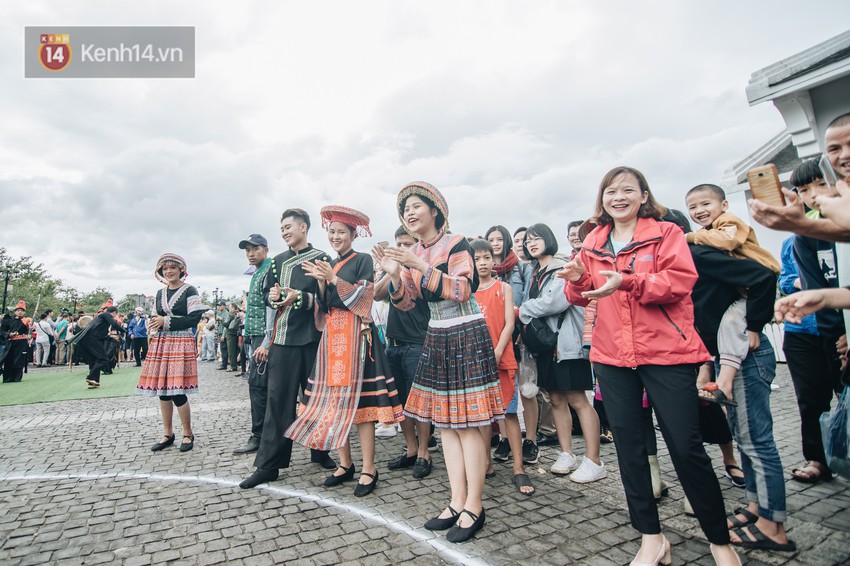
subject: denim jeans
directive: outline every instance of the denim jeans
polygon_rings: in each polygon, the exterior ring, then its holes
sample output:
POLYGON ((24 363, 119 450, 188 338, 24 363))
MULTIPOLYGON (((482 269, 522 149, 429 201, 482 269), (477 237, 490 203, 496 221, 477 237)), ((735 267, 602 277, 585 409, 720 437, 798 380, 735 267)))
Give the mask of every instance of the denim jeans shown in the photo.
POLYGON ((746 357, 733 383, 733 397, 739 406, 726 408, 728 423, 741 454, 741 462, 745 477, 746 501, 758 503, 759 516, 772 521, 783 523, 787 520, 785 484, 780 456, 773 437, 773 422, 770 407, 771 384, 775 377, 776 364, 774 351, 765 335, 761 334, 761 346, 746 357))

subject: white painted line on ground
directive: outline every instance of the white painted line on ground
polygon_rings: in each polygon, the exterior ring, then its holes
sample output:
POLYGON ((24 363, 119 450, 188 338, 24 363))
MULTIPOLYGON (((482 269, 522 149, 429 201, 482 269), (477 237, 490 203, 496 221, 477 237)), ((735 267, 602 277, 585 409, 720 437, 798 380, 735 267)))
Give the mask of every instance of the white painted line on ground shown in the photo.
MULTIPOLYGON (((356 515, 368 521, 382 525, 394 532, 408 536, 418 543, 424 543, 432 547, 446 560, 467 566, 488 566, 487 562, 459 551, 450 543, 423 529, 416 529, 406 522, 391 516, 378 514, 363 507, 295 489, 286 489, 266 484, 257 490, 311 502, 343 512, 356 515)), ((72 474, 17 474, 0 472, 0 478, 4 481, 38 481, 80 479, 87 480, 122 479, 146 479, 156 481, 177 481, 201 483, 233 488, 238 488, 238 482, 221 479, 216 477, 120 472, 94 474, 90 473, 72 474)))

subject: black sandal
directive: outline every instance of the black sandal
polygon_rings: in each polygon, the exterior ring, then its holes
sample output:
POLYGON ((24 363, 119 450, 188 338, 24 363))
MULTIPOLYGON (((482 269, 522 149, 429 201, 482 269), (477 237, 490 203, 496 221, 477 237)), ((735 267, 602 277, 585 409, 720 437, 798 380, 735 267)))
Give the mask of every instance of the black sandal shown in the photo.
POLYGON ((173 445, 175 440, 175 434, 169 435, 162 435, 166 440, 155 444, 151 447, 151 451, 160 451, 169 446, 173 445))
POLYGON ((536 489, 533 485, 529 477, 526 473, 520 473, 514 475, 513 482, 518 492, 523 495, 527 496, 531 496, 535 493, 536 489), (523 487, 531 487, 532 491, 528 492, 524 492, 520 489, 523 487))
POLYGON ((736 470, 742 474, 743 474, 743 470, 739 466, 735 465, 725 465, 725 473, 726 477, 730 479, 732 484, 737 487, 745 488, 745 480, 744 476, 736 476, 731 473, 736 470))
POLYGON ((190 442, 181 442, 179 450, 181 452, 186 452, 192 450, 194 445, 194 435, 184 435, 183 437, 184 441, 186 438, 190 439, 190 442))
POLYGON ((795 543, 789 539, 787 543, 779 543, 767 536, 757 528, 755 524, 750 524, 743 527, 736 528, 731 531, 740 539, 740 542, 731 542, 732 545, 739 546, 748 549, 756 549, 786 552, 795 552, 797 548, 795 543))
POLYGON ((699 396, 699 399, 706 402, 716 404, 723 406, 728 406, 737 407, 738 405, 736 401, 729 399, 723 391, 719 389, 714 390, 703 388, 698 391, 708 392, 712 397, 699 396))
POLYGON ((744 527, 757 521, 759 517, 746 508, 742 507, 734 510, 732 513, 727 514, 727 518, 732 526, 730 530, 744 527), (745 517, 743 521, 736 516, 741 515, 745 517))

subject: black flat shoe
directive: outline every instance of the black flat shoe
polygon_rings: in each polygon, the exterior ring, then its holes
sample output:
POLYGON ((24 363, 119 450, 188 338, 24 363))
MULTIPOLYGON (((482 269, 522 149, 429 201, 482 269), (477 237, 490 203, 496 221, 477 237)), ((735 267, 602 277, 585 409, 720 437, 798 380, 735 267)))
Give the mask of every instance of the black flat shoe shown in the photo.
POLYGON ((186 452, 192 450, 194 445, 194 435, 183 435, 183 440, 187 438, 191 440, 188 442, 181 442, 179 449, 180 452, 186 452))
POLYGON ((417 461, 417 457, 415 454, 412 456, 407 456, 406 452, 397 457, 389 461, 388 466, 389 470, 393 470, 409 468, 414 465, 417 461))
POLYGON ((346 481, 349 481, 353 479, 355 471, 355 466, 353 462, 349 468, 347 468, 340 466, 340 469, 344 470, 344 473, 340 475, 335 475, 333 474, 327 477, 324 483, 324 487, 334 487, 343 483, 346 481))
POLYGON ((451 516, 447 518, 434 517, 425 523, 424 528, 433 531, 446 530, 453 526, 459 518, 460 514, 450 506, 448 506, 451 516))
POLYGON ((377 485, 378 481, 379 474, 377 470, 374 474, 364 473, 366 472, 361 472, 361 477, 366 476, 372 478, 372 481, 368 484, 358 483, 354 491, 354 495, 357 497, 363 497, 373 492, 377 485))
POLYGON ((163 442, 160 442, 155 444, 151 447, 151 451, 160 451, 167 447, 173 445, 175 440, 175 435, 173 434, 168 436, 163 436, 167 439, 163 442))
POLYGON ((328 451, 311 450, 311 462, 317 463, 326 469, 331 469, 335 470, 337 466, 336 462, 329 455, 328 451))
POLYGON ((446 540, 455 543, 464 542, 470 539, 483 527, 485 520, 485 513, 484 508, 478 516, 465 509, 460 513, 465 513, 470 516, 474 520, 473 524, 468 527, 461 527, 456 524, 446 533, 446 540))

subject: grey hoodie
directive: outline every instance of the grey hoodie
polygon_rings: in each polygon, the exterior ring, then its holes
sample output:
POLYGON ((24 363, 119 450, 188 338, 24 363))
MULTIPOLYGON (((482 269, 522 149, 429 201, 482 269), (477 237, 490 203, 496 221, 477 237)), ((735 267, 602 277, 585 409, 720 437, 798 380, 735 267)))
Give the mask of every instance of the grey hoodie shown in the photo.
MULTIPOLYGON (((584 307, 572 305, 568 302, 564 292, 565 280, 555 277, 555 272, 561 269, 566 262, 563 258, 556 256, 535 281, 545 276, 544 286, 536 298, 526 298, 519 310, 519 316, 521 324, 527 324, 533 319, 544 319, 552 331, 557 331, 557 326, 559 315, 566 311, 566 315, 559 331, 557 347, 557 360, 579 359, 585 357, 582 348, 582 338, 584 326, 584 307)), ((533 265, 535 271, 539 268, 536 260, 533 265)))

